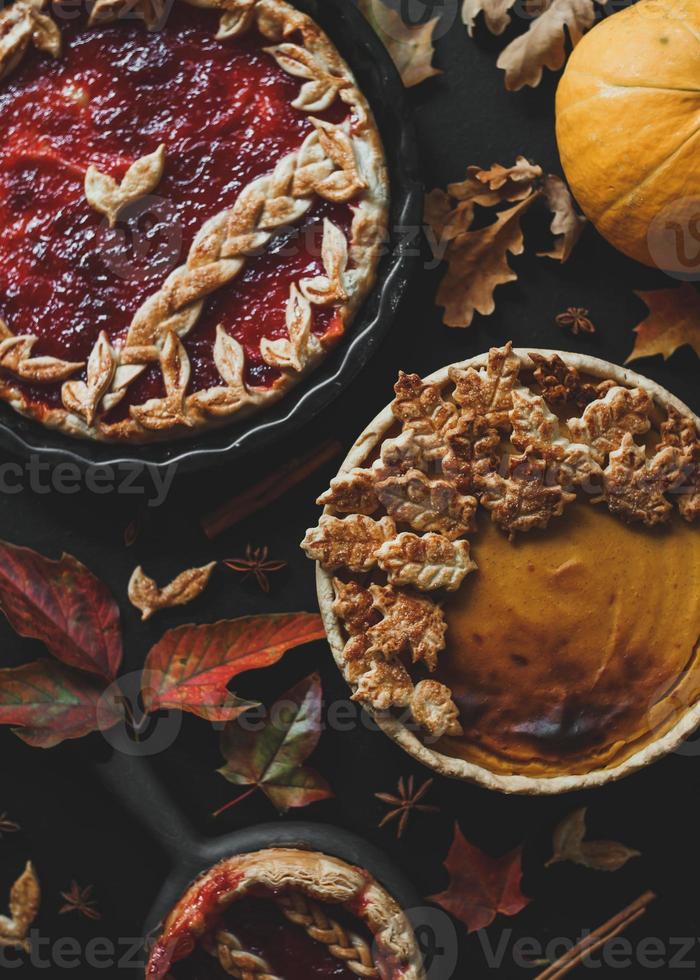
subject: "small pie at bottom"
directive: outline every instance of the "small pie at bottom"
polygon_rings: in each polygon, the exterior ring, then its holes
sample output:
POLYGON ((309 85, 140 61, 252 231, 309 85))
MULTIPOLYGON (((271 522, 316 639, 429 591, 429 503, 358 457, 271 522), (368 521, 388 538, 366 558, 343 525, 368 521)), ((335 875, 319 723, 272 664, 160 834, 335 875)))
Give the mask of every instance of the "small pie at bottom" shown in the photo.
POLYGON ((634 770, 678 745, 700 722, 700 446, 697 418, 673 396, 649 380, 598 359, 563 353, 515 351, 508 345, 430 376, 400 375, 394 401, 361 434, 328 491, 319 498, 326 512, 303 542, 308 555, 318 561, 318 595, 332 650, 358 701, 374 714, 385 731, 411 754, 442 773, 510 792, 549 793, 600 784, 634 770))
POLYGON ((183 980, 203 974, 212 978, 232 976, 265 980, 350 980, 359 976, 373 980, 425 980, 421 957, 409 921, 390 895, 367 872, 328 855, 294 849, 272 848, 233 857, 222 862, 196 880, 169 915, 152 949, 146 971, 147 980, 162 980, 167 976, 183 980))

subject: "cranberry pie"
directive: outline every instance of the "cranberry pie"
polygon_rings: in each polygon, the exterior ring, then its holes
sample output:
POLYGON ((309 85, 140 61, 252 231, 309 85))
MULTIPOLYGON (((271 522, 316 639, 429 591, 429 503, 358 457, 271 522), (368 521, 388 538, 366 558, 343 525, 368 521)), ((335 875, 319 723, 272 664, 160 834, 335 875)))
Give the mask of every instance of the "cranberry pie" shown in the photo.
POLYGON ((252 412, 280 397, 342 336, 373 280, 386 227, 388 188, 382 148, 373 116, 347 65, 316 22, 281 0, 178 0, 162 11, 154 0, 97 0, 86 14, 71 4, 49 6, 45 0, 15 0, 0 13, 0 351, 0 396, 23 413, 75 436, 137 442, 180 436, 252 412))

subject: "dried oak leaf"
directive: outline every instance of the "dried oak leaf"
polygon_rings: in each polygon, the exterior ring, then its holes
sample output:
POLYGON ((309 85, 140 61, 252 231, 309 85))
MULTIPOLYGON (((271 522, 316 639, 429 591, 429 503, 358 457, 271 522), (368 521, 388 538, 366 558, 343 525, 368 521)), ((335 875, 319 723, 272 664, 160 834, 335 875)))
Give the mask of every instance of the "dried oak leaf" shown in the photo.
POLYGON ((679 449, 681 453, 681 478, 676 489, 676 499, 680 513, 689 523, 700 517, 700 441, 695 421, 691 416, 682 414, 670 405, 667 419, 660 427, 661 439, 656 449, 671 447, 679 449))
POLYGON ((593 870, 616 871, 625 865, 630 859, 640 856, 640 852, 629 848, 618 842, 604 840, 592 841, 584 840, 586 832, 585 820, 587 808, 583 807, 572 812, 556 827, 553 836, 553 855, 546 863, 547 867, 561 862, 570 861, 593 870))
POLYGON ((700 357, 700 293, 692 283, 684 283, 677 288, 640 292, 636 293, 649 309, 649 316, 635 328, 636 335, 634 348, 627 361, 661 354, 666 360, 681 346, 689 344, 700 357))
POLYGON ((545 355, 532 351, 529 355, 535 366, 534 377, 542 390, 543 397, 550 404, 562 404, 571 401, 581 410, 593 401, 604 396, 612 387, 616 387, 615 382, 609 380, 596 384, 583 381, 577 369, 566 364, 558 354, 545 355))
POLYGON ((249 703, 240 701, 226 687, 233 678, 244 671, 266 667, 279 661, 289 649, 326 637, 320 616, 309 613, 289 613, 251 616, 209 624, 181 626, 166 632, 150 651, 146 660, 142 683, 142 693, 145 710, 149 712, 166 707, 190 712, 211 721, 230 721, 250 707, 249 703))
POLYGON ((302 807, 333 796, 332 792, 326 781, 315 771, 303 765, 318 743, 321 732, 322 690, 319 676, 314 674, 290 688, 270 711, 264 729, 252 731, 230 721, 224 728, 221 739, 221 751, 227 763, 218 772, 228 781, 237 786, 249 786, 261 790, 281 814, 294 807, 302 807))
POLYGON ((106 731, 124 719, 117 699, 105 697, 105 681, 86 673, 69 668, 50 660, 42 660, 18 667, 0 670, 0 725, 13 725, 15 734, 29 745, 48 749, 66 740, 79 738, 94 731, 106 731))
POLYGON ((406 24, 399 13, 387 6, 380 0, 359 0, 359 8, 378 35, 391 57, 398 70, 405 87, 412 87, 431 77, 442 73, 431 65, 434 53, 433 42, 433 33, 439 18, 434 18, 422 24, 414 25, 406 24))
POLYGON ((30 928, 39 911, 41 899, 40 884, 33 866, 31 862, 27 862, 24 872, 14 883, 10 892, 9 917, 0 915, 0 948, 18 948, 27 953, 31 953, 31 946, 28 937, 30 928))
POLYGON ((569 419, 566 424, 573 440, 590 446, 597 461, 603 463, 605 455, 619 448, 625 434, 643 434, 649 431, 651 424, 650 417, 653 407, 653 402, 649 395, 641 388, 630 389, 614 385, 604 396, 589 404, 584 410, 582 417, 569 419))
POLYGON ((510 455, 508 462, 509 476, 504 477, 494 471, 483 478, 484 491, 480 499, 483 506, 491 512, 492 520, 513 538, 517 532, 527 532, 537 528, 546 528, 552 517, 562 515, 566 504, 576 499, 575 494, 567 491, 557 484, 548 484, 547 479, 550 469, 546 459, 539 455, 536 450, 529 448, 522 455, 510 455))
POLYGON ((539 252, 537 256, 551 258, 563 263, 568 260, 586 225, 586 219, 576 211, 570 191, 562 179, 553 175, 547 175, 544 179, 544 193, 547 205, 552 214, 550 229, 554 238, 553 248, 548 251, 539 252))
POLYGON ((115 678, 122 659, 122 641, 118 607, 105 585, 87 568, 73 556, 65 554, 56 562, 30 549, 0 541, 0 605, 11 626, 19 635, 42 641, 53 656, 64 664, 110 680, 115 678))
POLYGON ((319 561, 324 569, 333 570, 343 567, 356 572, 367 572, 376 565, 376 553, 383 542, 395 536, 396 528, 393 520, 388 516, 376 521, 366 515, 354 514, 342 519, 327 515, 322 516, 317 527, 308 530, 301 546, 309 558, 319 561))
POLYGON ((437 664, 437 655, 445 646, 446 621, 441 608, 431 600, 395 590, 392 586, 379 586, 372 583, 370 590, 373 597, 373 607, 383 615, 382 620, 368 630, 366 636, 369 641, 368 656, 396 657, 406 650, 411 651, 413 662, 424 661, 429 670, 434 670, 437 664))
POLYGON ((517 381, 520 368, 520 360, 512 351, 512 345, 509 341, 503 348, 490 348, 486 367, 478 370, 473 367, 461 368, 451 368, 449 374, 450 379, 455 386, 453 398, 462 408, 464 414, 471 418, 481 418, 492 428, 508 430, 510 424, 509 413, 512 407, 512 393, 517 381))
POLYGON ((362 673, 357 680, 357 687, 352 700, 369 704, 377 710, 387 710, 392 707, 404 707, 410 704, 414 689, 413 683, 405 667, 399 662, 389 662, 382 660, 374 660, 368 670, 362 673))
POLYGON ((335 512, 351 514, 355 513, 370 516, 380 507, 375 488, 376 474, 372 469, 355 468, 347 473, 343 473, 331 480, 329 489, 317 498, 316 503, 321 506, 326 506, 335 512))
POLYGON ((146 620, 159 610, 186 604, 198 597, 207 585, 216 563, 215 561, 206 565, 185 570, 163 588, 159 588, 154 580, 147 576, 139 565, 133 572, 128 585, 128 599, 142 614, 142 621, 146 620))
POLYGON ((457 823, 453 842, 444 865, 450 876, 448 890, 429 898, 465 925, 470 933, 489 926, 498 914, 513 916, 520 912, 531 900, 521 893, 522 865, 522 851, 521 847, 496 860, 485 854, 464 838, 457 823))
POLYGON ((410 470, 406 473, 390 477, 377 484, 377 497, 395 521, 406 523, 419 532, 436 532, 452 540, 472 531, 477 503, 476 498, 461 494, 450 482, 440 479, 431 479, 419 470, 410 470))
POLYGON ((541 195, 541 191, 535 191, 512 207, 497 213, 493 223, 479 230, 462 232, 449 245, 445 255, 448 269, 438 288, 436 303, 444 308, 443 322, 450 327, 469 327, 476 312, 487 316, 495 310, 494 291, 497 286, 516 280, 517 276, 507 261, 508 254, 521 255, 524 249, 524 237, 520 222, 521 217, 541 195))
POLYGON ((565 30, 573 46, 579 42, 585 32, 594 25, 596 17, 596 3, 602 4, 606 0, 545 0, 537 4, 543 10, 531 23, 527 31, 515 39, 503 50, 498 59, 497 66, 505 71, 505 86, 510 91, 516 91, 525 86, 538 86, 544 69, 557 70, 562 67, 566 59, 566 47, 565 30))
POLYGON ((470 37, 474 35, 475 22, 479 13, 484 12, 484 21, 489 31, 495 35, 501 35, 510 24, 511 18, 508 12, 517 0, 463 0, 462 13, 462 19, 466 26, 470 37))
POLYGON ((681 481, 682 473, 682 455, 680 450, 670 446, 659 450, 649 459, 645 447, 636 444, 630 434, 626 433, 619 448, 610 453, 608 466, 603 473, 603 488, 606 501, 611 512, 630 522, 641 522, 648 526, 664 523, 669 519, 673 506, 664 495, 681 481))
POLYGON ((416 686, 411 699, 410 706, 413 718, 422 728, 435 738, 439 738, 445 735, 455 737, 462 734, 463 730, 459 720, 459 710, 453 700, 451 690, 446 686, 434 680, 427 679, 420 682, 416 686))
POLYGON ((467 540, 454 541, 440 534, 429 533, 420 537, 410 532, 403 532, 395 538, 383 544, 377 554, 379 567, 388 573, 388 581, 393 585, 399 586, 412 585, 423 591, 442 589, 453 591, 459 588, 466 575, 477 568, 476 564, 470 557, 470 546, 467 540))

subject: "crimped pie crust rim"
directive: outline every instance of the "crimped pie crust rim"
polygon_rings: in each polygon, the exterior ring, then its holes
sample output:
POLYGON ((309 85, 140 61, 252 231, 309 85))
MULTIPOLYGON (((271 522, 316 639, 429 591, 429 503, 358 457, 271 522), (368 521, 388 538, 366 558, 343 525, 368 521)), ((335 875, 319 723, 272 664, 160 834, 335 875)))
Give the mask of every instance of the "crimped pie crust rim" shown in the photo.
MULTIPOLYGON (((164 921, 155 945, 175 926, 182 915, 190 924, 198 914, 187 907, 206 884, 224 872, 242 876, 236 887, 226 894, 222 909, 245 897, 252 888, 260 886, 273 892, 291 888, 318 902, 346 908, 352 916, 364 923, 378 943, 392 957, 396 967, 383 980, 425 980, 422 958, 413 930, 405 913, 385 888, 366 870, 323 852, 291 848, 271 847, 232 856, 218 863, 199 876, 184 893, 164 921)), ((206 932, 206 923, 201 914, 191 933, 197 939, 206 932)))
MULTIPOLYGON (((700 725, 700 697, 669 731, 641 748, 619 765, 582 774, 539 777, 495 773, 483 766, 440 753, 421 742, 411 730, 388 711, 379 711, 364 703, 363 707, 390 738, 416 760, 444 776, 475 783, 486 788, 506 793, 529 795, 552 795, 601 786, 633 773, 671 752, 700 725)), ((671 407, 684 414, 692 416, 700 433, 700 418, 677 397, 657 383, 629 369, 597 357, 566 351, 528 347, 512 349, 525 369, 535 367, 529 356, 530 352, 546 356, 556 354, 568 365, 601 380, 612 379, 622 386, 644 388, 657 404, 664 408, 671 407)), ((345 644, 340 621, 332 609, 335 596, 331 575, 316 562, 316 583, 320 610, 334 659, 342 674, 344 668, 343 651, 345 644)), ((339 468, 338 475, 362 464, 396 421, 388 404, 362 431, 339 468)), ((487 365, 488 351, 462 361, 447 365, 422 379, 425 383, 448 384, 450 368, 483 368, 487 365)))

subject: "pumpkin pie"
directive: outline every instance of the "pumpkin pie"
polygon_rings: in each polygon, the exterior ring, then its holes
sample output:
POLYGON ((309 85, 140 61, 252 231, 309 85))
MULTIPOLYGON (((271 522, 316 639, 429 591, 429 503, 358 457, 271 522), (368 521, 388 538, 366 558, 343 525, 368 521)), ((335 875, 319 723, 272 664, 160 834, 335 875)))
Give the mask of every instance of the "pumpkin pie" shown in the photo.
POLYGON ((600 784, 636 769, 675 747, 700 722, 700 528, 700 445, 697 418, 671 394, 645 378, 598 359, 567 353, 513 350, 510 344, 427 377, 400 374, 392 403, 362 433, 320 502, 325 512, 302 545, 318 564, 319 599, 333 654, 359 702, 375 715, 381 727, 410 753, 437 771, 506 791, 544 793, 600 784))
POLYGON ((408 919, 390 895, 364 870, 319 852, 272 848, 229 858, 202 875, 183 896, 168 917, 151 950, 146 972, 148 980, 200 976, 235 977, 289 980, 352 980, 358 976, 375 980, 426 980, 420 953, 408 919))
POLYGON ((282 0, 201 0, 163 5, 151 0, 95 0, 88 15, 44 0, 14 0, 0 13, 0 397, 20 412, 74 436, 135 442, 173 438, 231 421, 272 403, 311 370, 343 335, 373 281, 387 221, 388 182, 380 138, 370 109, 347 65, 317 23, 282 0))

